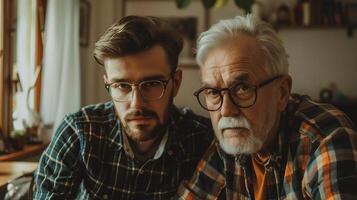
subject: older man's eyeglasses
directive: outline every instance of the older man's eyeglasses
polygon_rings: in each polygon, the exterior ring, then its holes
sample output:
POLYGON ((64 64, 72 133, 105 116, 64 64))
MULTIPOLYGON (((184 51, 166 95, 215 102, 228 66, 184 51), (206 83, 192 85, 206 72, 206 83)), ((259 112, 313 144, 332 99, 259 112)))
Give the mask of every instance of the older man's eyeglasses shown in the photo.
POLYGON ((152 101, 161 99, 166 89, 166 87, 171 78, 170 78, 166 80, 151 80, 143 81, 139 83, 117 82, 116 82, 105 84, 105 87, 110 94, 114 101, 123 102, 131 101, 132 96, 132 92, 136 86, 142 98, 147 101, 152 101))
POLYGON ((228 91, 228 95, 230 99, 237 107, 242 108, 246 108, 250 107, 254 105, 257 99, 257 89, 262 87, 283 76, 280 75, 264 81, 258 85, 253 85, 246 83, 242 82, 238 82, 234 84, 228 88, 217 89, 217 88, 204 87, 198 90, 194 93, 199 103, 205 110, 210 111, 215 111, 219 110, 222 106, 223 102, 223 96, 222 91, 228 91))

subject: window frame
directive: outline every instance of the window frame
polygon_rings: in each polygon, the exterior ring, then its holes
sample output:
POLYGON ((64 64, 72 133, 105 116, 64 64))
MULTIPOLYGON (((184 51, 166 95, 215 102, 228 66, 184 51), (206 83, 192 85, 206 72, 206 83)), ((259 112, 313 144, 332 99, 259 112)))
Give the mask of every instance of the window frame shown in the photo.
POLYGON ((15 1, 9 0, 1 0, 2 6, 3 21, 1 24, 1 28, 3 33, 2 42, 2 57, 0 60, 0 93, 3 98, 0 99, 0 127, 6 137, 8 135, 12 128, 12 72, 14 49, 14 31, 13 27, 16 14, 16 5, 15 1))
MULTIPOLYGON (((0 99, 0 130, 2 130, 5 136, 9 136, 9 135, 13 128, 12 118, 13 106, 12 104, 13 100, 13 90, 15 86, 13 79, 13 70, 15 50, 15 45, 17 9, 17 0, 0 0, 3 6, 1 16, 4 22, 0 23, 0 28, 3 33, 2 41, 2 57, 0 51, 0 94, 3 98, 0 99)), ((43 45, 43 40, 44 24, 47 0, 37 0, 36 13, 37 11, 36 24, 37 28, 36 35, 35 66, 37 70, 39 67, 39 77, 35 83, 34 96, 34 110, 39 113, 40 109, 42 71, 43 45)))

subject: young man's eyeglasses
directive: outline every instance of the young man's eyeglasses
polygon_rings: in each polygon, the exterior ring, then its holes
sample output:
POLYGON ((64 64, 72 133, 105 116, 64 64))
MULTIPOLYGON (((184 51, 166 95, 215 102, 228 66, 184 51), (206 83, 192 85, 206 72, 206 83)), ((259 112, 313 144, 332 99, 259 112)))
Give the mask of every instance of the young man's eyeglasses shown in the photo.
POLYGON ((222 106, 223 102, 223 96, 222 91, 228 91, 228 95, 230 99, 234 104, 240 108, 246 108, 250 107, 254 105, 257 99, 257 89, 262 87, 283 76, 280 75, 264 81, 257 86, 242 82, 238 82, 234 84, 228 88, 217 89, 217 88, 204 87, 198 90, 194 93, 199 103, 205 110, 210 111, 215 111, 219 110, 222 106))
POLYGON ((136 86, 142 98, 147 101, 152 101, 156 100, 161 99, 166 89, 166 87, 171 78, 170 78, 166 80, 151 80, 143 81, 139 83, 117 82, 116 82, 105 84, 105 87, 110 94, 114 101, 123 102, 131 101, 132 96, 132 92, 136 86))

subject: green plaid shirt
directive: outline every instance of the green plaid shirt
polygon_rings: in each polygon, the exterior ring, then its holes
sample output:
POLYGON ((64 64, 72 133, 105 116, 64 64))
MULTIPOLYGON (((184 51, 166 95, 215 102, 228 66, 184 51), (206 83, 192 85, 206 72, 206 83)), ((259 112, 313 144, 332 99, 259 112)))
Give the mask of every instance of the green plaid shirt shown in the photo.
POLYGON ((174 195, 181 180, 191 178, 196 165, 211 142, 213 137, 210 120, 196 115, 187 109, 180 110, 173 106, 169 110, 170 116, 168 128, 168 136, 164 150, 158 158, 154 158, 143 162, 133 159, 124 148, 124 139, 121 130, 121 125, 115 113, 113 103, 109 103, 94 105, 82 108, 79 112, 66 116, 54 135, 50 144, 41 157, 35 176, 36 189, 34 199, 77 199, 119 199, 123 200, 152 199, 162 200, 167 199, 174 195))
MULTIPOLYGON (((282 199, 357 199, 357 134, 350 120, 340 111, 328 104, 320 104, 296 95, 290 101, 288 107, 281 120, 277 151, 271 155, 269 161, 264 165, 266 173, 265 188, 265 199, 273 200, 282 199)), ((254 199, 253 179, 255 176, 251 158, 247 155, 231 156, 222 151, 217 141, 214 141, 200 162, 191 180, 183 182, 178 191, 179 198, 184 200, 199 199, 207 200, 220 199, 234 200, 239 199, 254 199)))

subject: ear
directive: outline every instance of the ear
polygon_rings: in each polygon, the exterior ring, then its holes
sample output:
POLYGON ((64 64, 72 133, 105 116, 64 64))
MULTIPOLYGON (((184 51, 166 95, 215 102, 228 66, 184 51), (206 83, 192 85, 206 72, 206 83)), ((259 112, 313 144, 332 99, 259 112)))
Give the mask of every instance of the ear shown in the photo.
POLYGON ((290 76, 291 75, 284 75, 281 79, 279 83, 279 87, 278 89, 279 95, 278 104, 280 111, 286 110, 285 109, 288 103, 290 96, 291 92, 292 80, 290 76))
POLYGON ((109 83, 109 81, 106 75, 104 73, 103 78, 103 80, 105 84, 109 83))
POLYGON ((174 75, 173 80, 173 93, 174 97, 177 95, 181 84, 182 78, 182 70, 178 69, 177 69, 174 75))

